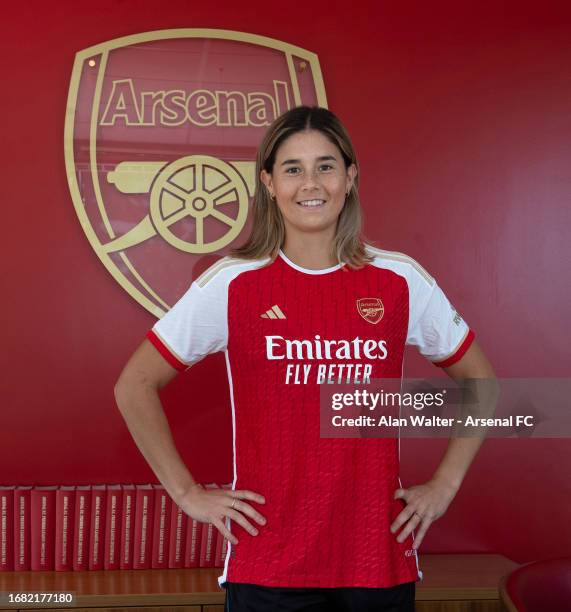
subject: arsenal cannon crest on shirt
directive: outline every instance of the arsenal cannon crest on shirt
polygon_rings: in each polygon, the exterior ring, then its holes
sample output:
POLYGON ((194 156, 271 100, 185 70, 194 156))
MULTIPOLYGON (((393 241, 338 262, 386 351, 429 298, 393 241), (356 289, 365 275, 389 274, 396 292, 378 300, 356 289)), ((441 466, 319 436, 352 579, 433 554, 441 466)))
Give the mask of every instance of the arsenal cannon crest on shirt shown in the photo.
POLYGON ((378 323, 382 318, 384 314, 384 306, 380 298, 361 298, 356 301, 357 309, 360 315, 368 322, 374 324, 378 323))
POLYGON ((65 153, 68 182, 78 218, 92 247, 112 275, 132 297, 160 318, 181 296, 191 282, 196 263, 205 256, 207 265, 246 238, 250 203, 255 189, 255 152, 268 126, 284 111, 301 104, 328 106, 317 55, 286 43, 246 33, 207 29, 181 29, 145 33, 109 41, 77 53, 69 90, 65 131, 65 153))

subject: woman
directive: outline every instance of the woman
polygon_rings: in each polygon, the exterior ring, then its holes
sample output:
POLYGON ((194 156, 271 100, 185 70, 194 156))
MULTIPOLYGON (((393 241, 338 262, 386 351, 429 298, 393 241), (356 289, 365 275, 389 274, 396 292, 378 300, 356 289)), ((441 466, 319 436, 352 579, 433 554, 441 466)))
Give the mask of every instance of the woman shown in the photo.
POLYGON ((117 402, 139 448, 172 498, 187 514, 200 521, 212 523, 230 542, 221 583, 227 590, 226 609, 232 611, 285 609, 292 610, 414 610, 414 582, 419 579, 416 551, 432 521, 444 513, 454 496, 481 442, 473 438, 454 438, 430 482, 403 489, 398 478, 398 442, 394 439, 337 439, 319 438, 319 386, 329 381, 361 384, 375 378, 401 378, 404 344, 412 344, 455 379, 493 377, 493 372, 471 332, 429 274, 411 258, 366 246, 362 243, 357 160, 346 130, 329 110, 313 107, 296 107, 278 118, 270 127, 258 151, 252 234, 246 244, 208 269, 156 325, 125 367, 116 387, 117 402), (231 393, 234 434, 234 490, 205 490, 196 483, 176 451, 157 392, 179 372, 215 351, 225 351, 231 393))

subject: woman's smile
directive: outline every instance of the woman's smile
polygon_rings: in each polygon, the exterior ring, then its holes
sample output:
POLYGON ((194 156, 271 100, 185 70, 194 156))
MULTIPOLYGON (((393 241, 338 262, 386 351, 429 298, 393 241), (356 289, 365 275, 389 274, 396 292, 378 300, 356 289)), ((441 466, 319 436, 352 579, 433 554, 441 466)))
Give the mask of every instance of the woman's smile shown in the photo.
POLYGON ((315 209, 316 208, 320 208, 324 206, 325 204, 325 200, 319 199, 314 199, 310 200, 303 200, 297 203, 301 206, 305 208, 315 209))

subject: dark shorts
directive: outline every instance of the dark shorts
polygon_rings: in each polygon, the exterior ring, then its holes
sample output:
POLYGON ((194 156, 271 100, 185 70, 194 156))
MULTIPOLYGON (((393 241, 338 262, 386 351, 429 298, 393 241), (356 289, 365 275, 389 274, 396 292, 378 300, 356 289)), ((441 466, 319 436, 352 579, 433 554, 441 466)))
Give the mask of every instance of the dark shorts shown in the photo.
POLYGON ((286 588, 266 587, 258 585, 226 582, 225 586, 226 590, 225 612, 395 612, 414 612, 415 583, 411 582, 387 588, 363 588, 353 587, 331 588, 286 588))

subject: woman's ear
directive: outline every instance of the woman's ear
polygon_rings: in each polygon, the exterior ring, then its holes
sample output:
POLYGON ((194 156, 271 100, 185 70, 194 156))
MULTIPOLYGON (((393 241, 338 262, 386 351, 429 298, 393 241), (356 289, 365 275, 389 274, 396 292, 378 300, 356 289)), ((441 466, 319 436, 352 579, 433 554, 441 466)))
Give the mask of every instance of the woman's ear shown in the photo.
POLYGON ((353 186, 355 179, 357 175, 357 169, 356 165, 352 163, 348 168, 347 171, 347 182, 346 193, 348 194, 353 186))
POLYGON ((272 175, 269 173, 264 169, 263 169, 260 174, 260 178, 266 187, 270 195, 270 198, 274 193, 272 175))

